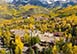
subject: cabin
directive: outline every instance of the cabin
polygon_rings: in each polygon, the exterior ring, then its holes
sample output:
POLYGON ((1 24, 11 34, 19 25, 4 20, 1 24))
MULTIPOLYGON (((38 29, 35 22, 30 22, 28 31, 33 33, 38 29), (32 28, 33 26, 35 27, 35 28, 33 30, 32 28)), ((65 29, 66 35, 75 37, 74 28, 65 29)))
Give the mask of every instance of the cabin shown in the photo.
POLYGON ((20 30, 14 29, 10 31, 12 32, 12 33, 21 37, 23 37, 25 33, 25 31, 24 30, 20 30))
POLYGON ((63 32, 54 32, 53 35, 57 37, 59 37, 63 36, 63 32))

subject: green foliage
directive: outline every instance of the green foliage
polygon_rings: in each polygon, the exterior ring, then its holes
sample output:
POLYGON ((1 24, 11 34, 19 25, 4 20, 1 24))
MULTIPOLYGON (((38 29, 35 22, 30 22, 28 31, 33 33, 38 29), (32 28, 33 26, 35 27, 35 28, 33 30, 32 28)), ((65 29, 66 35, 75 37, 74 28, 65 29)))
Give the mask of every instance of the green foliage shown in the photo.
POLYGON ((25 34, 24 37, 24 42, 28 43, 30 40, 30 36, 27 34, 25 34))
POLYGON ((1 49, 3 50, 0 50, 0 54, 6 54, 6 53, 5 49, 1 49))
POLYGON ((29 54, 34 54, 34 51, 30 46, 29 50, 29 54))
POLYGON ((36 37, 31 37, 29 44, 32 45, 33 45, 40 42, 40 40, 38 36, 36 37))

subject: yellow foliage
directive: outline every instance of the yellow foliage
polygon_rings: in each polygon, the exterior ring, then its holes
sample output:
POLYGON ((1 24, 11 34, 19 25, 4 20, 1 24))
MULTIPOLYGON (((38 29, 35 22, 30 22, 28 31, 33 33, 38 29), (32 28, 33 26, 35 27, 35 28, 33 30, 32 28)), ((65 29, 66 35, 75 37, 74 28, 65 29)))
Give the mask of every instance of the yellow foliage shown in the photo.
POLYGON ((52 49, 53 54, 57 54, 58 52, 57 46, 55 44, 52 49))
POLYGON ((68 48, 72 49, 72 43, 68 43, 67 46, 68 48))
POLYGON ((30 9, 35 8, 39 8, 37 6, 29 5, 24 5, 26 6, 21 6, 20 9, 23 9, 27 11, 30 9))
POLYGON ((15 37, 15 42, 18 47, 22 50, 23 46, 23 42, 22 44, 20 37, 18 36, 15 37))
POLYGON ((27 42, 31 39, 30 38, 29 34, 25 34, 24 37, 24 41, 27 42))
POLYGON ((77 47, 76 44, 73 48, 73 54, 77 54, 77 47))

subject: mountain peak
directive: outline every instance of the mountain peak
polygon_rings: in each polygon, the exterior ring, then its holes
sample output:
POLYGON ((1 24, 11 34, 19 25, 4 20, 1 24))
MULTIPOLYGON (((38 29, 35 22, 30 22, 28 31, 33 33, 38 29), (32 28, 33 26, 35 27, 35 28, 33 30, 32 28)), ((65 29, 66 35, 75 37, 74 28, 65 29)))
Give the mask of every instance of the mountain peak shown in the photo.
POLYGON ((21 4, 24 5, 28 4, 41 6, 46 7, 53 7, 60 6, 64 6, 65 7, 69 5, 73 5, 77 3, 77 0, 13 0, 12 3, 13 4, 17 5, 17 6, 21 4))

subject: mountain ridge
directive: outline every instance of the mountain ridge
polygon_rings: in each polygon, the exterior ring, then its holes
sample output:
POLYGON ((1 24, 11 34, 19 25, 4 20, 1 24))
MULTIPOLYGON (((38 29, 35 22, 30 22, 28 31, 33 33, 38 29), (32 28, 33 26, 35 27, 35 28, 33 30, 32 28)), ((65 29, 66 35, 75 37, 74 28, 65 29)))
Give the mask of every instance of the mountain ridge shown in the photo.
POLYGON ((29 4, 34 5, 41 6, 49 8, 57 7, 58 6, 63 7, 67 7, 69 5, 73 5, 77 4, 77 0, 72 1, 74 0, 13 0, 12 3, 13 4, 17 6, 21 5, 19 4, 25 5, 29 4))

